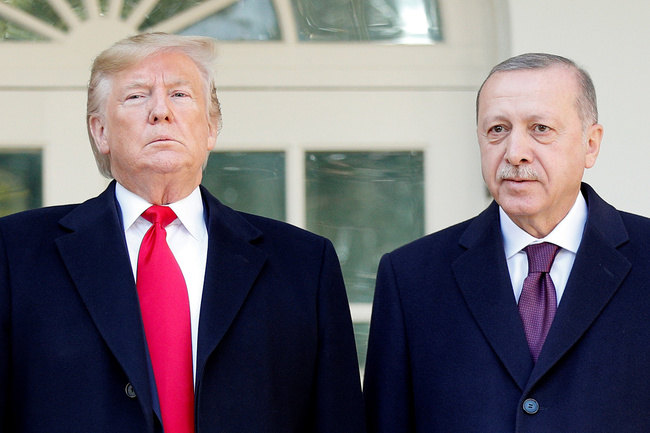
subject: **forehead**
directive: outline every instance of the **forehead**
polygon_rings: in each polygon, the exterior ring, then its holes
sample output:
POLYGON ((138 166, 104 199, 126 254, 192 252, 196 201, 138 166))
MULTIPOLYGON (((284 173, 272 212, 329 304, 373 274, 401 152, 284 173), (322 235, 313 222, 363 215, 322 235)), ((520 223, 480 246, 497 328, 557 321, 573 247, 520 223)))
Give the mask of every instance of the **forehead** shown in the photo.
POLYGON ((165 51, 148 56, 125 69, 115 74, 113 80, 117 91, 122 87, 127 87, 141 85, 152 85, 155 83, 163 83, 167 85, 185 84, 198 87, 202 85, 200 71, 192 59, 183 53, 172 51, 165 51))
POLYGON ((497 72, 486 81, 479 97, 478 114, 479 121, 484 118, 494 115, 512 113, 536 115, 551 114, 566 116, 572 112, 577 115, 577 107, 576 102, 579 92, 579 87, 576 74, 572 69, 560 66, 547 67, 549 68, 497 72))

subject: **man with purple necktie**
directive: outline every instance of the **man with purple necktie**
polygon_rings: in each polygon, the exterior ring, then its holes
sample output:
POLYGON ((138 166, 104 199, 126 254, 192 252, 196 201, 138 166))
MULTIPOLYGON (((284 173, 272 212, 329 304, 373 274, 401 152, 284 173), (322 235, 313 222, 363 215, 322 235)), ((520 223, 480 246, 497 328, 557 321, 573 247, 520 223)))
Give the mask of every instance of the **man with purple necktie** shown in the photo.
POLYGON ((600 149, 604 129, 598 122, 595 90, 590 76, 569 59, 549 54, 524 54, 507 60, 493 68, 477 95, 477 130, 483 177, 494 200, 484 212, 472 219, 423 238, 385 255, 380 263, 371 323, 364 389, 369 433, 495 433, 528 432, 615 433, 650 431, 650 413, 646 407, 650 378, 650 219, 618 211, 601 199, 582 179, 585 169, 593 167, 600 149))

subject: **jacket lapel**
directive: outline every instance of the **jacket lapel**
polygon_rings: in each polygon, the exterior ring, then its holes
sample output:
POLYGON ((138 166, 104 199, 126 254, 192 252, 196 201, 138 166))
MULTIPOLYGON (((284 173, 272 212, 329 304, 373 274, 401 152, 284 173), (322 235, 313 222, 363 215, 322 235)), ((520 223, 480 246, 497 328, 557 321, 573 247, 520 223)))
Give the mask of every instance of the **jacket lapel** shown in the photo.
POLYGON ((628 240, 628 234, 617 210, 606 203, 587 185, 583 185, 589 209, 586 227, 566 288, 544 346, 527 387, 532 387, 582 336, 597 318, 614 295, 631 268, 630 261, 616 249, 628 240))
POLYGON ((207 222, 209 239, 208 256, 200 316, 197 368, 197 383, 199 383, 207 360, 224 336, 234 320, 259 274, 267 258, 267 254, 254 246, 252 242, 261 237, 261 233, 236 212, 222 204, 202 186, 202 193, 207 212, 207 222))
MULTIPOLYGON (((61 256, 76 287, 91 317, 107 345, 122 367, 137 394, 145 413, 152 413, 152 400, 148 375, 145 346, 136 288, 115 200, 114 182, 103 194, 78 206, 59 222, 71 232, 56 239, 61 256)), ((153 432, 153 419, 147 418, 151 425, 153 432)))
POLYGON ((468 249, 452 265, 454 274, 468 307, 489 343, 519 387, 523 390, 528 382, 533 365, 515 300, 505 258, 503 243, 498 216, 498 206, 494 203, 476 218, 461 237, 460 244, 468 249))

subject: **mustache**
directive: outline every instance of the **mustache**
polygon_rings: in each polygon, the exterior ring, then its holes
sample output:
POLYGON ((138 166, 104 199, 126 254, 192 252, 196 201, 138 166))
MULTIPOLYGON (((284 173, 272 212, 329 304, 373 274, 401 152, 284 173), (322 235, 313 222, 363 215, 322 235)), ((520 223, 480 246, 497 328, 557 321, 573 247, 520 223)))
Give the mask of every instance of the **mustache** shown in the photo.
POLYGON ((525 166, 521 166, 505 165, 498 173, 498 180, 539 180, 539 177, 536 171, 529 167, 525 166))

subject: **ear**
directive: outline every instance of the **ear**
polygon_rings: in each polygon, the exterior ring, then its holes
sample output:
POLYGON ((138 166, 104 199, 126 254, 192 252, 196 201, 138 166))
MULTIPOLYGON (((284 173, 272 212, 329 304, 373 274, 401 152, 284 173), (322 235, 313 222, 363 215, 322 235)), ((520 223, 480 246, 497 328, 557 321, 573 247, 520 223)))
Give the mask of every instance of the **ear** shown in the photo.
POLYGON ((108 154, 110 150, 109 148, 108 141, 107 133, 104 120, 102 117, 95 115, 91 115, 88 120, 89 130, 95 142, 96 147, 101 154, 108 154))
POLYGON ((210 116, 208 116, 208 137, 207 150, 210 151, 215 147, 218 134, 220 126, 219 118, 210 116))
POLYGON ((592 124, 587 131, 586 141, 586 145, 585 168, 591 168, 595 164, 597 157, 599 153, 601 143, 604 131, 603 126, 599 124, 592 124))

